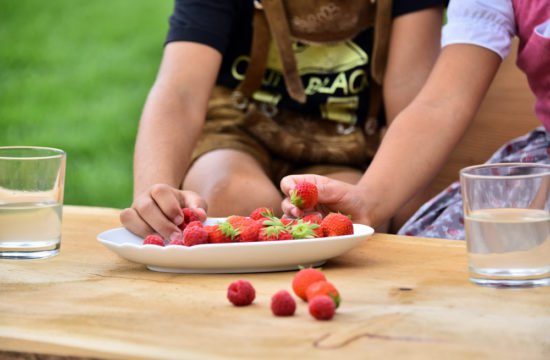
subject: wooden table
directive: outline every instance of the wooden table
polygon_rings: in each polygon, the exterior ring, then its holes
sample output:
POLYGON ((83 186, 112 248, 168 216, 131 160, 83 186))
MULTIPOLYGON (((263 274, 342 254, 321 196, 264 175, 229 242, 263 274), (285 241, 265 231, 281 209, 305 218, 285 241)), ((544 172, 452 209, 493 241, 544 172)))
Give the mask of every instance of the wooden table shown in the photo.
POLYGON ((328 262, 324 268, 326 275, 340 290, 343 301, 333 321, 315 321, 308 313, 306 304, 299 301, 296 315, 288 318, 274 317, 270 310, 270 297, 279 289, 290 289, 294 272, 251 274, 194 275, 151 272, 143 265, 131 263, 111 252, 96 240, 96 235, 103 230, 119 226, 118 210, 66 206, 64 210, 63 240, 60 254, 52 258, 34 261, 0 260, 0 358, 13 357, 14 353, 47 354, 93 358, 136 359, 242 358, 247 359, 368 359, 413 358, 418 359, 550 359, 550 287, 514 290, 486 288, 468 282, 465 243, 457 241, 403 237, 377 234, 350 252, 328 262), (225 299, 228 283, 239 278, 249 279, 256 287, 257 297, 252 306, 236 308, 225 299))

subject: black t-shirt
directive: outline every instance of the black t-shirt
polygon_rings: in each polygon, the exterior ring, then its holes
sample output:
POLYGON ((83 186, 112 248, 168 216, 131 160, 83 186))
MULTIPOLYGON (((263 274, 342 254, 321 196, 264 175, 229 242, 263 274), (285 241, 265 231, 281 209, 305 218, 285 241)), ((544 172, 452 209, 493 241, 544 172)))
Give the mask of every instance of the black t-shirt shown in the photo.
MULTIPOLYGON (((267 69, 263 81, 261 90, 255 93, 254 98, 285 108, 320 116, 326 119, 351 124, 363 121, 367 112, 369 99, 368 92, 368 85, 371 81, 369 61, 372 52, 373 28, 368 28, 351 40, 330 46, 324 45, 316 45, 294 44, 298 67, 307 97, 306 104, 300 104, 291 99, 287 93, 279 61, 273 43, 269 52, 267 69)), ((176 0, 173 14, 170 18, 170 28, 165 42, 182 41, 198 42, 213 47, 223 55, 222 65, 216 83, 234 89, 243 78, 248 63, 252 37, 252 20, 254 8, 253 0, 176 0)), ((443 4, 445 0, 393 0, 393 17, 443 4)))

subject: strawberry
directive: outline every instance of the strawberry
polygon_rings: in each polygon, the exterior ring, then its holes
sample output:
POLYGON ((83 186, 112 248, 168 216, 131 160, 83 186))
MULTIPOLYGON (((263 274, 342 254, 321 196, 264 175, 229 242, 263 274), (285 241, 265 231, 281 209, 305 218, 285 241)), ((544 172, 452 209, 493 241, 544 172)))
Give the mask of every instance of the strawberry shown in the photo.
POLYGON ((238 306, 246 306, 251 304, 255 298, 255 289, 249 281, 245 280, 237 280, 230 284, 227 290, 227 298, 233 305, 238 306))
POLYGON ((235 236, 235 241, 242 242, 253 242, 258 241, 259 232, 262 226, 255 220, 249 218, 245 218, 241 223, 237 230, 238 232, 236 238, 235 236))
POLYGON ((234 229, 238 229, 242 223, 248 219, 247 217, 238 215, 232 215, 228 217, 227 216, 226 222, 230 223, 233 227, 234 229))
POLYGON ((316 185, 312 183, 306 181, 302 181, 297 183, 295 187, 290 193, 290 199, 292 204, 301 209, 306 210, 311 209, 317 204, 318 196, 318 190, 316 185))
POLYGON ((192 246, 202 244, 208 243, 208 235, 207 231, 203 228, 198 226, 187 226, 183 232, 183 244, 186 246, 192 246))
POLYGON ((271 301, 271 307, 272 313, 276 316, 291 316, 295 314, 296 308, 296 303, 294 299, 288 291, 284 290, 280 290, 272 296, 271 301))
POLYGON ((321 214, 319 213, 312 213, 302 217, 302 221, 311 223, 320 224, 323 218, 321 214))
POLYGON ((292 236, 290 232, 283 226, 270 225, 272 226, 262 227, 259 232, 258 239, 260 241, 269 241, 288 240, 292 240, 292 236))
POLYGON ((159 235, 153 234, 152 235, 148 235, 143 241, 143 245, 150 245, 165 246, 164 240, 159 235))
POLYGON ((306 292, 308 287, 312 284, 318 281, 325 281, 327 280, 323 272, 317 269, 313 268, 303 268, 297 272, 293 279, 292 283, 292 287, 295 294, 303 300, 307 302, 306 292))
POLYGON ((330 320, 334 316, 336 309, 335 303, 329 296, 323 295, 319 295, 311 299, 308 306, 309 312, 315 319, 320 320, 330 320))
POLYGON ((224 223, 214 225, 210 228, 207 229, 208 237, 208 243, 229 243, 234 242, 237 235, 237 232, 230 223, 226 222, 222 222, 224 223))
POLYGON ((184 246, 184 243, 182 239, 174 239, 170 241, 168 245, 173 245, 184 246))
POLYGON ((316 296, 322 295, 326 295, 330 297, 334 302, 337 309, 341 303, 341 298, 339 293, 335 286, 331 283, 327 281, 317 281, 308 286, 306 292, 306 298, 308 302, 316 296))
POLYGON ((270 221, 270 219, 268 218, 260 218, 262 219, 255 220, 257 224, 261 227, 267 226, 269 225, 265 224, 266 221, 270 221))
POLYGON ((194 209, 190 208, 183 208, 181 212, 182 216, 184 220, 183 221, 178 227, 182 230, 184 230, 188 224, 194 221, 200 221, 200 220, 194 209))
POLYGON ((189 222, 186 227, 187 228, 195 226, 200 227, 202 228, 203 226, 202 222, 197 220, 196 220, 189 222))
POLYGON ((301 219, 296 221, 291 225, 290 229, 293 239, 301 239, 312 238, 319 237, 315 230, 320 228, 320 224, 310 223, 306 223, 301 219))
POLYGON ((273 217, 274 215, 273 209, 265 207, 261 207, 256 209, 248 216, 252 219, 255 220, 267 219, 273 217))
POLYGON ((296 219, 286 218, 280 218, 279 220, 283 226, 289 227, 295 223, 296 219))
POLYGON ((332 236, 350 235, 354 232, 353 228, 353 224, 351 220, 348 216, 338 213, 330 213, 323 219, 321 223, 321 227, 323 231, 323 235, 327 237, 332 236))

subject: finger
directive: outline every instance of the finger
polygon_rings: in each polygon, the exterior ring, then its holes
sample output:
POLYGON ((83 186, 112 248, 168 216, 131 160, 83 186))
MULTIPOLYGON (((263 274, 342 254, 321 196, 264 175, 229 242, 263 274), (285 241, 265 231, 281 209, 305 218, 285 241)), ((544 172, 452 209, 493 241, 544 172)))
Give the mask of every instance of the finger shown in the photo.
POLYGON ((141 218, 155 231, 166 239, 172 239, 180 237, 181 239, 181 231, 171 220, 167 218, 151 197, 146 197, 144 196, 136 201, 133 207, 141 218))
POLYGON ((207 217, 206 213, 207 209, 207 204, 205 200, 200 196, 196 193, 191 191, 187 191, 178 191, 178 198, 182 207, 192 208, 201 221, 205 221, 207 217))
POLYGON ((284 215, 291 217, 298 218, 303 217, 304 213, 303 210, 300 209, 291 203, 289 198, 284 198, 281 204, 281 205, 284 215))
POLYGON ((318 204, 335 204, 341 201, 345 196, 351 185, 344 182, 319 175, 305 174, 307 175, 292 175, 284 177, 281 181, 280 185, 283 192, 284 192, 288 197, 298 182, 306 181, 316 184, 318 191, 318 204))
POLYGON ((154 230, 146 223, 141 218, 138 214, 135 209, 131 208, 125 208, 120 214, 120 220, 124 227, 134 234, 143 238, 150 234, 154 233, 154 230))
POLYGON ((316 186, 318 187, 332 180, 327 177, 319 175, 309 174, 302 174, 300 175, 291 175, 283 177, 280 182, 280 188, 282 192, 288 196, 293 189, 295 188, 297 183, 305 181, 318 185, 316 186))
POLYGON ((175 225, 179 225, 184 222, 184 218, 181 212, 181 207, 177 195, 177 190, 176 190, 169 186, 164 184, 157 184, 152 186, 150 192, 151 197, 157 205, 167 218, 172 220, 175 225))
POLYGON ((341 181, 327 178, 327 180, 317 184, 318 194, 318 203, 321 204, 328 204, 326 205, 341 203, 349 192, 352 185, 341 181))

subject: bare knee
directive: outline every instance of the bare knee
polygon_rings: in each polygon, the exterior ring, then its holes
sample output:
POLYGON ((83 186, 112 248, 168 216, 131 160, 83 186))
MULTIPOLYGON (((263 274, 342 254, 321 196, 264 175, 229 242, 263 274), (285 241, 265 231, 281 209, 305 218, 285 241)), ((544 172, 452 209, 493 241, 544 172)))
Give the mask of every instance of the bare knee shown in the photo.
POLYGON ((275 208, 280 207, 282 197, 271 182, 262 181, 262 179, 257 179, 247 175, 239 174, 227 174, 229 175, 216 177, 210 180, 203 190, 201 194, 208 203, 210 216, 248 215, 255 209, 263 206, 275 208))
POLYGON ((272 207, 276 212, 280 212, 282 197, 278 189, 266 175, 259 164, 249 155, 230 150, 226 150, 207 154, 196 161, 188 173, 183 185, 184 189, 194 191, 204 198, 208 205, 208 216, 221 217, 231 215, 248 215, 255 209, 259 207, 272 207))

